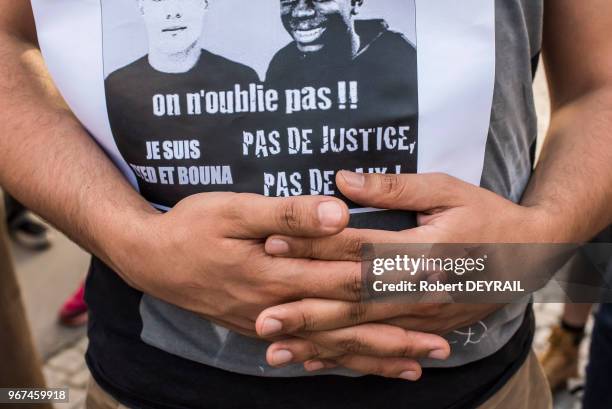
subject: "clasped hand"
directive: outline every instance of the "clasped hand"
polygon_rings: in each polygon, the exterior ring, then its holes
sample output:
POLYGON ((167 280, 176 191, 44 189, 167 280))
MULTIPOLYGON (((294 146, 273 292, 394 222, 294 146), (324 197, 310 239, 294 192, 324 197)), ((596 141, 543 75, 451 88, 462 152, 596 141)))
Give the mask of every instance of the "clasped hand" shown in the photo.
MULTIPOLYGON (((406 359, 424 356, 436 359, 446 359, 449 354, 449 345, 431 337, 432 333, 442 335, 481 320, 502 306, 498 304, 414 304, 348 301, 319 297, 304 299, 268 308, 259 315, 256 325, 257 333, 262 337, 285 336, 268 347, 267 361, 274 366, 292 362, 303 362, 307 370, 330 368, 340 365, 362 372, 390 376, 396 373, 404 379, 419 378, 421 371, 414 360, 411 372, 397 372, 398 366, 410 367, 406 359), (415 345, 428 344, 438 348, 430 348, 426 355, 421 354, 427 349, 415 349, 415 345)), ((274 234, 266 240, 266 253, 284 258, 343 261, 360 261, 362 245, 366 243, 476 243, 521 242, 537 240, 538 216, 535 209, 525 208, 488 191, 443 174, 399 175, 366 175, 349 172, 340 172, 337 178, 337 185, 344 195, 355 202, 368 207, 414 211, 418 213, 418 228, 397 232, 346 228, 335 234, 322 237, 308 238, 274 234)))
POLYGON ((307 370, 316 370, 339 365, 361 373, 415 380, 422 376, 418 358, 446 359, 450 353, 449 343, 440 335, 482 319, 496 309, 496 305, 420 304, 408 306, 360 302, 361 288, 360 248, 363 243, 495 242, 512 239, 510 232, 522 231, 521 225, 532 227, 529 210, 487 191, 442 174, 402 175, 364 175, 348 172, 339 172, 336 185, 346 197, 361 205, 418 212, 419 227, 399 232, 347 229, 349 211, 343 202, 332 197, 314 196, 270 198, 252 194, 222 193, 204 193, 186 198, 165 214, 151 215, 144 224, 142 242, 134 243, 112 261, 126 281, 142 291, 200 315, 214 322, 245 335, 262 337, 273 341, 267 352, 267 361, 274 366, 302 363, 307 370))

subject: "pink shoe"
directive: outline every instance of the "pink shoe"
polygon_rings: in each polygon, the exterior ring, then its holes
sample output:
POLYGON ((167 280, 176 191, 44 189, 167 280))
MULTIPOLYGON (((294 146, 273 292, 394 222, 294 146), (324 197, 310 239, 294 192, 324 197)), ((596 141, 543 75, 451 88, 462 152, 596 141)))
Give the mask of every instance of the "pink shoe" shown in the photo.
POLYGON ((61 324, 73 327, 83 325, 87 323, 88 315, 88 308, 84 299, 84 286, 82 283, 81 285, 74 294, 65 301, 59 312, 59 320, 61 324))

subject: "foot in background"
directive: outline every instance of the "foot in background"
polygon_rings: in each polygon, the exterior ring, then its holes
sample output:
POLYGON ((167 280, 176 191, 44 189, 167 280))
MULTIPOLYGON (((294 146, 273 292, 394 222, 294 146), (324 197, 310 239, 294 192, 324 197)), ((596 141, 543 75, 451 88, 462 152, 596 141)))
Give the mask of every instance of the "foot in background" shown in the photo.
POLYGON ((12 239, 18 244, 29 250, 40 251, 47 249, 51 246, 51 243, 49 229, 27 212, 23 212, 23 213, 8 221, 8 227, 9 233, 12 239))
POLYGON ((569 379, 578 377, 579 346, 584 336, 584 327, 573 327, 562 322, 561 326, 557 326, 553 327, 548 342, 547 349, 541 354, 539 358, 552 391, 556 391, 566 386, 569 379))
POLYGON ((74 327, 86 324, 88 319, 88 308, 84 299, 84 286, 82 283, 73 295, 71 295, 64 303, 59 312, 59 322, 64 325, 74 327))

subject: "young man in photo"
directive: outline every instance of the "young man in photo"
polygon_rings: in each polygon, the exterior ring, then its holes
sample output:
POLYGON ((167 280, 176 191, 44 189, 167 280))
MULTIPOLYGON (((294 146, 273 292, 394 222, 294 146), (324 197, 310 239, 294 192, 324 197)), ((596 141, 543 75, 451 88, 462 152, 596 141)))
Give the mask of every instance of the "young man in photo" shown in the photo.
MULTIPOLYGON (((401 33, 390 30, 384 19, 361 20, 357 18, 364 0, 336 0, 322 1, 300 0, 281 0, 281 21, 293 41, 276 53, 269 66, 266 77, 266 84, 280 89, 308 85, 329 85, 333 90, 339 81, 354 81, 358 82, 359 106, 366 105, 358 112, 361 123, 371 123, 384 124, 402 117, 402 122, 412 126, 411 133, 416 134, 416 119, 418 108, 417 69, 417 55, 415 46, 401 33), (394 88, 390 88, 392 77, 394 88), (379 106, 384 101, 384 108, 379 106)), ((345 117, 352 111, 347 109, 345 117)), ((343 114, 335 111, 333 115, 343 114)))
MULTIPOLYGON (((111 73, 105 82, 109 118, 116 143, 125 160, 134 167, 158 166, 172 166, 176 164, 175 159, 182 159, 181 164, 185 166, 195 165, 228 166, 223 160, 223 155, 241 134, 242 114, 209 115, 188 111, 186 100, 187 93, 197 93, 201 90, 212 91, 231 91, 238 83, 243 89, 260 80, 251 68, 205 50, 202 46, 202 33, 208 10, 208 0, 138 0, 138 7, 147 31, 149 50, 147 54, 130 64, 111 73), (176 141, 184 156, 155 159, 146 145, 147 141, 160 141, 176 141), (188 157, 185 152, 185 145, 191 147, 192 153, 188 157), (197 141, 197 149, 193 151, 194 143, 186 141, 197 141)), ((146 175, 139 176, 139 186, 143 195, 152 202, 164 206, 171 206, 187 195, 199 192, 196 186, 179 186, 176 173, 173 182, 160 191, 159 186, 154 186, 146 180, 146 175)))
MULTIPOLYGON (((365 0, 335 0, 323 1, 301 0, 280 0, 281 22, 293 40, 276 53, 269 65, 266 76, 266 85, 275 89, 300 89, 305 86, 317 88, 325 87, 344 96, 341 107, 335 104, 328 110, 304 110, 287 115, 278 114, 275 122, 287 126, 310 128, 315 124, 322 124, 327 130, 316 129, 313 144, 315 158, 307 158, 302 167, 306 169, 311 166, 308 162, 314 160, 321 169, 364 169, 385 169, 389 172, 416 173, 418 146, 418 95, 417 50, 403 33, 392 30, 383 18, 360 19, 359 15, 365 0), (406 148, 392 152, 374 151, 373 147, 360 145, 348 152, 335 152, 326 138, 340 146, 350 143, 342 139, 340 133, 370 131, 369 140, 374 140, 376 132, 381 129, 389 130, 406 148)), ((400 229, 414 226, 415 220, 405 213, 389 211, 375 216, 364 214, 354 216, 352 222, 354 227, 392 229, 400 229)), ((406 3, 396 11, 406 13, 411 10, 406 3)), ((299 158, 295 158, 294 167, 300 168, 299 158)))

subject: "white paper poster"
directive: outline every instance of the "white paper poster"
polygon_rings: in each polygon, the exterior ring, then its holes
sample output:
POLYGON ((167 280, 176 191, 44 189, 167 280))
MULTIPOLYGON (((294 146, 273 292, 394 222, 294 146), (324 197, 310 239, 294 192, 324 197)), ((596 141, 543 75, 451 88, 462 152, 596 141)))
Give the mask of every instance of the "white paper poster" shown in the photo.
POLYGON ((359 44, 334 38, 333 19, 321 36, 330 46, 315 52, 302 52, 292 44, 299 32, 306 47, 318 33, 307 25, 321 22, 283 21, 281 8, 297 2, 276 0, 179 1, 183 16, 165 16, 168 0, 160 2, 109 0, 34 0, 34 7, 42 50, 55 81, 75 113, 143 195, 153 203, 168 207, 191 192, 219 190, 248 191, 276 196, 303 194, 337 194, 333 181, 335 171, 342 169, 377 172, 445 172, 475 184, 480 181, 492 99, 495 67, 494 3, 484 0, 466 0, 459 5, 449 0, 365 1, 353 17, 359 44), (150 65, 151 57, 160 61, 177 55, 178 66, 150 65), (181 54, 197 40, 197 52, 183 57, 190 60, 180 67, 181 54), (339 62, 345 51, 351 63, 339 62))

